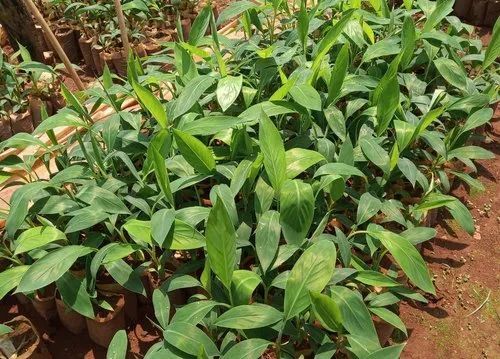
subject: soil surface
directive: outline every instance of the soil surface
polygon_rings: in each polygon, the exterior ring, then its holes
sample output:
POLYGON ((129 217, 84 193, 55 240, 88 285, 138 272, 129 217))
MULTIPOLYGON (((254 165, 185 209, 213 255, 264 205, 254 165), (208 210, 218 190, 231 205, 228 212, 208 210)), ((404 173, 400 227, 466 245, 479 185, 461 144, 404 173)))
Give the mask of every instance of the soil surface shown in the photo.
POLYGON ((422 254, 434 276, 437 293, 436 297, 430 300, 428 305, 406 303, 401 306, 400 314, 409 331, 409 340, 401 358, 434 358, 439 359, 500 358, 500 249, 498 242, 500 235, 500 158, 500 105, 497 110, 485 143, 480 144, 497 155, 494 160, 478 161, 478 178, 484 184, 486 191, 478 193, 462 185, 453 189, 452 193, 470 208, 476 224, 476 232, 472 237, 457 226, 453 219, 441 212, 437 226, 438 234, 436 238, 423 246, 422 254))

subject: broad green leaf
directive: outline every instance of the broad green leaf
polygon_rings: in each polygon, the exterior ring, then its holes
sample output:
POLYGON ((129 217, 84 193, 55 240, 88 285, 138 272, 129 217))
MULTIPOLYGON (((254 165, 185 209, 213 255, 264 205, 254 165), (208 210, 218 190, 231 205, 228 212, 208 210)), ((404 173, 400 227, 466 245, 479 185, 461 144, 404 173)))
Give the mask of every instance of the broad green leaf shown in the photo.
POLYGON ((345 27, 349 22, 355 11, 351 9, 344 12, 341 19, 333 25, 333 26, 326 34, 322 39, 318 45, 318 49, 315 54, 312 66, 312 75, 309 82, 310 84, 314 83, 318 72, 322 62, 325 57, 336 42, 337 38, 341 35, 345 27))
POLYGON ((131 266, 121 259, 111 262, 105 263, 104 266, 106 270, 116 282, 122 286, 130 291, 141 295, 146 296, 146 292, 142 281, 140 276, 137 272, 133 270, 131 266))
POLYGON ((7 148, 16 148, 23 149, 29 146, 34 146, 46 148, 48 146, 43 142, 39 138, 27 133, 21 133, 17 133, 8 139, 2 142, 1 141, 0 150, 7 148))
POLYGON ((300 6, 300 10, 298 14, 297 28, 297 32, 299 36, 299 39, 302 45, 302 48, 305 54, 307 51, 307 46, 309 29, 310 21, 308 14, 306 3, 303 1, 301 1, 300 6))
POLYGON ((315 316, 321 323, 325 328, 331 331, 336 332, 342 332, 342 318, 340 310, 336 302, 331 298, 326 295, 322 294, 318 292, 310 292, 311 299, 312 309, 315 316))
POLYGON ((112 192, 104 188, 94 185, 84 187, 76 197, 80 200, 92 206, 92 207, 101 209, 104 212, 112 214, 130 214, 129 210, 120 198, 112 192))
POLYGON ((494 62, 495 62, 498 57, 500 57, 500 20, 497 19, 494 26, 492 36, 490 40, 490 44, 486 50, 484 59, 483 64, 483 69, 487 68, 494 62))
POLYGON ((415 164, 410 160, 406 158, 401 157, 398 161, 397 165, 399 169, 412 185, 414 189, 415 187, 415 182, 416 184, 418 170, 415 164))
POLYGON ((282 185, 280 196, 280 215, 279 219, 282 228, 283 234, 288 244, 300 246, 306 238, 313 220, 314 212, 314 196, 312 188, 310 185, 300 180, 288 180, 282 185))
POLYGON ((189 122, 183 125, 181 129, 183 131, 194 136, 201 135, 206 136, 215 134, 229 128, 236 128, 249 123, 253 122, 247 118, 235 117, 229 116, 217 115, 215 116, 209 116, 189 122))
POLYGON ((452 196, 435 193, 431 193, 415 208, 418 210, 422 210, 423 207, 429 209, 434 208, 438 208, 442 206, 446 206, 450 213, 463 229, 467 231, 470 235, 474 234, 475 230, 474 221, 469 211, 465 205, 456 198, 452 196))
POLYGON ((238 76, 234 77, 229 75, 224 77, 218 81, 217 90, 216 89, 217 100, 221 107, 223 112, 227 110, 234 102, 237 98, 241 90, 243 81, 243 76, 238 76))
POLYGON ((385 133, 390 124, 399 105, 400 101, 400 97, 399 84, 396 76, 393 76, 381 89, 380 97, 377 103, 377 133, 379 136, 385 133))
POLYGON ((311 85, 305 84, 300 84, 292 87, 289 92, 294 100, 300 105, 308 109, 319 111, 321 111, 322 104, 321 103, 321 99, 319 94, 311 85))
POLYGON ((87 291, 87 278, 78 278, 69 272, 66 272, 55 282, 64 304, 76 312, 88 318, 94 319, 95 317, 94 311, 89 293, 87 291))
POLYGON ((54 115, 47 118, 34 130, 33 134, 35 135, 45 133, 56 128, 63 127, 79 127, 88 128, 87 124, 81 119, 73 112, 65 111, 61 111, 54 115))
POLYGON ((205 247, 206 243, 204 236, 198 231, 190 224, 178 219, 175 219, 174 226, 174 231, 172 241, 167 247, 168 249, 175 250, 188 250, 193 249, 205 247))
POLYGON ((399 39, 395 37, 389 37, 381 40, 372 45, 369 45, 365 52, 364 50, 362 61, 365 63, 378 58, 383 57, 399 54, 401 52, 401 48, 399 44, 399 39))
POLYGON ((426 21, 422 30, 423 33, 428 32, 435 28, 445 17, 453 11, 454 0, 437 0, 436 6, 433 12, 428 16, 426 21))
POLYGON ((490 159, 495 158, 495 155, 491 152, 481 147, 477 146, 466 146, 460 147, 449 151, 447 155, 448 159, 458 158, 475 159, 473 160, 482 159, 490 159))
POLYGON ((337 100, 340 95, 342 88, 343 83, 347 73, 349 65, 349 42, 346 42, 343 46, 338 55, 335 64, 333 71, 331 75, 329 84, 328 89, 328 95, 326 103, 327 106, 333 103, 337 100))
POLYGON ((264 213, 259 219, 255 233, 255 247, 258 258, 263 271, 265 273, 272 263, 277 253, 281 233, 280 218, 280 214, 275 211, 271 210, 264 213))
POLYGON ((413 227, 415 228, 410 228, 400 233, 404 237, 414 245, 424 242, 436 237, 437 232, 434 228, 422 227, 413 227))
POLYGON ((184 322, 173 322, 165 330, 163 336, 167 342, 176 348, 188 354, 197 356, 202 348, 209 357, 218 356, 219 352, 216 346, 213 342, 203 331, 192 324, 184 322))
POLYGON ((22 265, 20 266, 16 266, 5 270, 0 273, 0 300, 13 289, 18 286, 19 282, 20 282, 22 277, 30 266, 26 265, 22 265))
POLYGON ((331 296, 340 309, 343 327, 352 335, 363 338, 366 342, 366 346, 373 350, 380 348, 378 337, 370 314, 360 295, 355 293, 354 291, 346 287, 334 286, 331 290, 331 296))
POLYGON ((34 291, 38 289, 43 288, 59 279, 63 274, 67 272, 78 258, 86 255, 92 252, 92 248, 76 245, 69 245, 53 251, 52 251, 32 264, 24 274, 16 290, 17 293, 24 293, 34 291))
POLYGON ((326 161, 325 157, 318 152, 311 150, 300 148, 293 148, 285 152, 286 158, 286 174, 289 179, 293 179, 300 174, 310 167, 322 161, 326 161))
POLYGON ((283 319, 283 314, 273 307, 265 304, 254 303, 250 305, 240 305, 232 308, 218 317, 214 323, 216 326, 234 329, 252 329, 266 327, 271 325, 283 319))
POLYGON ((236 232, 222 200, 219 198, 210 212, 207 222, 205 234, 206 238, 207 254, 210 261, 210 266, 213 271, 219 278, 226 288, 230 290, 231 286, 231 282, 236 263, 236 232))
POLYGON ((360 198, 357 209, 356 221, 358 225, 359 225, 367 221, 375 215, 376 215, 381 208, 382 204, 380 200, 372 195, 368 192, 365 192, 360 198))
POLYGON ((411 16, 407 15, 403 23, 402 36, 402 53, 400 63, 401 68, 404 69, 408 67, 412 58, 415 48, 416 36, 416 32, 414 23, 411 16))
POLYGON ((172 319, 172 323, 177 322, 186 322, 191 324, 196 325, 202 321, 205 317, 215 306, 219 305, 217 302, 209 300, 202 300, 190 303, 189 303, 182 307, 177 309, 172 319))
POLYGON ((244 12, 248 10, 258 6, 258 5, 251 1, 243 0, 231 2, 220 14, 217 20, 217 25, 223 24, 227 21, 238 16, 244 12))
POLYGON ((327 175, 334 175, 351 177, 352 176, 357 176, 365 178, 365 175, 360 170, 353 166, 343 163, 329 163, 324 165, 318 169, 314 175, 314 177, 322 176, 327 175))
POLYGON ((405 326, 403 322, 399 317, 399 316, 389 310, 385 308, 379 307, 381 308, 372 307, 374 308, 369 308, 370 311, 386 322, 392 325, 402 331, 407 337, 407 331, 405 326))
POLYGON ((278 130, 273 123, 265 113, 261 114, 259 129, 259 140, 260 148, 264 157, 263 161, 265 169, 274 190, 278 193, 286 179, 286 155, 282 138, 278 130))
POLYGON ((44 182, 33 182, 24 185, 17 189, 13 194, 10 200, 10 210, 5 224, 5 228, 9 238, 14 238, 16 232, 21 226, 25 220, 26 216, 28 213, 28 208, 29 202, 33 199, 35 195, 50 185, 44 182))
POLYGON ((363 270, 356 273, 355 278, 358 281, 367 285, 373 286, 384 287, 394 287, 401 286, 401 284, 393 279, 379 272, 368 270, 363 270))
POLYGON ((461 130, 461 132, 464 132, 469 131, 482 125, 489 122, 492 118, 493 114, 493 109, 489 108, 484 108, 475 112, 469 116, 461 130))
POLYGON ((484 185, 478 180, 474 178, 467 174, 459 172, 452 171, 450 172, 470 186, 469 187, 474 189, 477 191, 484 191, 485 189, 484 185))
POLYGON ((212 15, 212 11, 211 6, 205 5, 195 19, 191 27, 189 34, 189 44, 196 46, 201 39, 202 39, 206 32, 209 25, 210 19, 212 15))
POLYGON ((202 142, 190 134, 174 129, 174 137, 181 153, 188 163, 197 171, 203 174, 209 174, 215 169, 216 163, 212 153, 209 148, 205 146, 202 142))
POLYGON ((135 93, 144 109, 148 111, 163 129, 167 129, 168 123, 167 114, 164 107, 155 95, 150 91, 146 88, 141 85, 134 80, 131 84, 135 93))
POLYGON ((388 153, 372 138, 363 138, 360 142, 361 150, 362 148, 363 153, 368 160, 378 167, 385 173, 390 173, 390 159, 388 153))
POLYGON ((175 218, 175 210, 171 209, 161 209, 153 214, 151 218, 151 235, 154 241, 161 247, 163 247, 168 235, 172 228, 174 224, 175 218))
POLYGON ((169 324, 170 308, 171 307, 170 302, 168 295, 164 293, 158 288, 153 291, 152 299, 154 311, 156 319, 160 325, 163 329, 167 328, 168 324, 169 324))
POLYGON ((285 322, 299 314, 310 305, 310 299, 309 292, 321 292, 332 277, 335 268, 336 256, 336 249, 333 242, 322 240, 315 243, 304 251, 293 267, 286 283, 284 303, 284 316, 285 322))
POLYGON ((203 94, 207 90, 212 86, 215 80, 214 78, 206 75, 195 77, 195 78, 188 82, 175 102, 175 106, 173 112, 173 118, 175 119, 189 111, 193 107, 203 94))
POLYGON ((169 203, 174 207, 174 200, 170 184, 169 175, 165 164, 165 160, 158 150, 154 147, 152 147, 151 152, 153 155, 153 165, 156 179, 163 194, 169 203))
MULTIPOLYGON (((331 105, 323 111, 324 115, 329 127, 334 133, 336 135, 345 143, 347 134, 346 123, 344 116, 340 110, 333 105, 331 105)), ((343 162, 340 159, 339 162, 343 162)))
POLYGON ((251 339, 247 339, 240 342, 231 347, 221 358, 224 359, 259 359, 263 354, 266 350, 272 343, 266 340, 258 338, 253 338, 251 339))
POLYGON ((249 270, 235 270, 233 274, 231 286, 231 293, 232 301, 233 305, 240 305, 249 304, 251 300, 253 292, 256 288, 262 281, 262 280, 258 274, 249 270))
POLYGON ((107 350, 106 359, 125 359, 127 354, 128 340, 126 331, 123 329, 116 332, 113 337, 111 341, 107 350))
POLYGON ((395 233, 385 230, 373 228, 373 229, 369 227, 368 234, 380 241, 385 248, 391 253, 395 260, 412 282, 421 289, 429 293, 436 293, 427 267, 420 254, 414 246, 404 237, 395 233))
POLYGON ((375 351, 366 357, 366 359, 396 359, 400 358, 401 353, 405 347, 405 343, 401 344, 398 344, 382 348, 375 351))
POLYGON ((48 244, 59 240, 63 241, 67 240, 65 234, 54 227, 46 226, 48 227, 37 227, 31 228, 21 233, 21 234, 15 242, 15 248, 14 255, 16 255, 27 252, 31 250, 39 248, 44 246, 48 244))
POLYGON ((151 221, 144 221, 135 219, 131 219, 124 224, 123 228, 130 236, 136 243, 144 245, 152 244, 151 235, 151 221))
POLYGON ((455 61, 447 58, 438 58, 434 60, 434 64, 441 75, 447 82, 459 89, 463 90, 467 88, 467 75, 464 71, 462 67, 458 65, 455 61))

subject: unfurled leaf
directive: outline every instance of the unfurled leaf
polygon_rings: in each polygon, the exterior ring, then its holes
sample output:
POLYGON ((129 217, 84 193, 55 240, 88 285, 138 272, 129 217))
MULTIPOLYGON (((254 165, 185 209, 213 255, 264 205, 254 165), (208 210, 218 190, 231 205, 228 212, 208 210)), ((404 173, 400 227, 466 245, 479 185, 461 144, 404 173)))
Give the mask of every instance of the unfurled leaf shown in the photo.
POLYGON ((282 185, 280 196, 280 222, 284 236, 288 244, 300 246, 305 239, 312 223, 314 212, 314 196, 312 188, 310 185, 300 180, 288 180, 282 185))
POLYGON ((337 305, 339 307, 342 319, 342 325, 350 334, 363 339, 367 348, 371 351, 380 348, 378 337, 370 314, 360 295, 346 287, 336 286, 331 289, 331 294, 333 299, 337 305))
POLYGON ((349 44, 350 43, 346 42, 339 53, 336 60, 333 72, 332 72, 328 88, 328 97, 325 105, 329 105, 335 102, 340 95, 344 80, 347 73, 348 68, 349 64, 349 44))
POLYGON ((428 16, 423 28, 422 32, 426 32, 430 31, 436 27, 447 15, 453 11, 454 0, 437 0, 435 10, 428 16))
POLYGON ((241 305, 232 308, 218 317, 214 324, 221 327, 236 329, 251 329, 269 326, 283 319, 283 314, 272 306, 256 303, 249 305, 241 305))
POLYGON ((293 267, 288 278, 286 283, 284 303, 284 311, 285 321, 290 319, 299 314, 310 305, 310 299, 309 292, 321 292, 329 281, 333 274, 336 260, 336 248, 332 242, 325 240, 320 240, 312 245, 302 254, 293 267))
POLYGON ((447 82, 459 89, 463 90, 467 88, 467 81, 466 83, 467 76, 462 68, 454 61, 450 59, 444 58, 439 58, 434 60, 434 64, 441 75, 447 82))
POLYGON ((310 295, 311 297, 312 309, 316 317, 326 329, 335 332, 342 332, 342 316, 339 308, 336 302, 331 298, 326 295, 316 292, 311 292, 310 295))
POLYGON ((286 156, 282 138, 276 127, 265 113, 262 113, 261 116, 259 130, 259 139, 260 147, 264 157, 264 166, 272 186, 276 192, 280 191, 282 185, 286 179, 286 156))
POLYGON ((183 156, 186 160, 193 168, 200 173, 205 174, 211 173, 215 168, 216 163, 212 153, 209 148, 204 145, 200 140, 189 134, 175 129, 174 132, 174 136, 178 147, 183 156))
POLYGON ((484 69, 488 68, 500 55, 500 20, 497 19, 494 26, 492 35, 489 46, 486 50, 484 59, 483 64, 484 69))
POLYGON ((236 232, 222 200, 219 198, 210 212, 208 219, 205 233, 207 245, 207 252, 210 262, 210 266, 213 271, 219 278, 226 288, 230 290, 231 286, 231 282, 236 263, 236 232))
POLYGON ((379 199, 371 195, 370 193, 366 192, 360 198, 358 205, 356 219, 358 225, 362 224, 377 214, 380 209, 382 205, 379 199))
POLYGON ((173 115, 174 119, 179 117, 187 112, 193 107, 203 94, 206 90, 212 86, 215 80, 214 78, 206 75, 196 77, 189 82, 188 82, 180 95, 176 100, 173 115))
POLYGON ((266 340, 258 338, 252 338, 240 342, 231 347, 222 357, 222 359, 259 359, 266 350, 270 344, 272 343, 266 340))
POLYGON ((86 255, 92 252, 92 248, 76 245, 70 245, 53 251, 49 253, 32 264, 24 274, 17 288, 16 292, 20 293, 24 293, 43 288, 59 279, 63 274, 67 272, 78 258, 86 255))
POLYGON ((219 356, 219 351, 213 342, 203 331, 192 324, 184 322, 172 322, 165 330, 163 334, 164 337, 167 342, 176 348, 188 354, 195 355, 198 355, 202 349, 209 356, 219 356))
POLYGON ((308 109, 319 111, 321 111, 322 104, 321 103, 321 99, 319 93, 310 85, 306 84, 294 85, 290 90, 290 93, 293 99, 300 105, 308 109))
POLYGON ((241 90, 243 77, 241 76, 234 77, 228 75, 218 81, 217 90, 216 92, 217 96, 217 100, 221 107, 223 112, 227 110, 234 102, 237 98, 241 90))
POLYGON ((111 341, 107 350, 106 359, 125 359, 126 357, 128 344, 128 340, 126 331, 122 329, 116 332, 111 341))
POLYGON ((403 270, 410 280, 417 286, 423 290, 430 293, 436 293, 430 276, 429 271, 422 257, 415 247, 404 237, 395 233, 385 230, 368 227, 368 234, 381 242, 383 246, 387 248, 398 264, 403 270))
POLYGON ((280 214, 275 211, 267 211, 260 217, 255 234, 255 244, 256 252, 263 270, 265 272, 272 263, 277 253, 281 231, 280 220, 280 214))
POLYGON ((154 311, 156 319, 162 328, 166 329, 169 323, 170 309, 170 301, 168 295, 164 293, 159 289, 155 289, 153 292, 152 299, 154 311))
POLYGON ((65 241, 66 237, 64 233, 58 230, 56 227, 37 227, 31 228, 23 232, 18 238, 15 242, 15 248, 14 255, 17 255, 35 249, 42 247, 50 243, 57 241, 65 241))

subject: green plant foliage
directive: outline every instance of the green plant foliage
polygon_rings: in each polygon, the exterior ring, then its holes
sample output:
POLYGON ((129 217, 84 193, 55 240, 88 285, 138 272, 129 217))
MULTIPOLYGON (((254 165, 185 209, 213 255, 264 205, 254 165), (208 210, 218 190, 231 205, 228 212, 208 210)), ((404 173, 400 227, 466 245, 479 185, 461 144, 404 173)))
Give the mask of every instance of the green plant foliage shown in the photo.
MULTIPOLYGON (((0 274, 0 298, 14 292, 30 295, 55 284, 66 306, 92 319, 96 308, 105 306, 101 284, 107 280, 131 292, 150 297, 157 325, 164 337, 145 354, 145 358, 258 358, 268 350, 283 358, 299 357, 306 349, 311 357, 329 358, 348 355, 358 358, 398 358, 404 344, 381 347, 373 321, 375 316, 406 334, 405 325, 395 313, 401 300, 426 301, 435 291, 430 272, 417 247, 437 234, 428 221, 434 211, 447 211, 464 231, 474 233, 474 221, 466 206, 450 191, 457 182, 481 190, 474 161, 493 158, 493 154, 471 141, 494 114, 489 105, 498 101, 498 21, 490 48, 485 50, 467 25, 450 15, 453 1, 407 1, 389 8, 386 1, 321 1, 291 5, 286 1, 236 1, 227 6, 217 21, 218 25, 238 16, 242 40, 215 33, 216 23, 209 6, 202 9, 188 40, 167 45, 173 50, 144 59, 130 56, 127 80, 103 73, 103 86, 77 95, 63 88, 68 107, 42 121, 33 134, 18 135, 0 144, 0 148, 36 149, 31 156, 12 155, 0 161, 3 180, 11 173, 26 173, 14 182, 18 187, 13 194, 0 247, 0 255, 9 263, 0 274), (79 129, 64 142, 41 143, 40 133, 50 136, 61 125, 79 129), (115 112, 105 120, 92 123, 91 118, 103 103, 115 112), (49 178, 38 178, 32 171, 40 163, 48 168, 49 178), (149 276, 159 283, 155 291, 143 284, 149 276), (121 107, 127 99, 136 99, 141 106, 121 107), (182 302, 173 301, 179 292, 186 296, 182 302)), ((119 331, 107 355, 117 359, 127 348, 119 331)), ((12 84, 12 69, 2 62, 0 70, 12 84)), ((127 11, 144 7, 132 0, 127 11)))

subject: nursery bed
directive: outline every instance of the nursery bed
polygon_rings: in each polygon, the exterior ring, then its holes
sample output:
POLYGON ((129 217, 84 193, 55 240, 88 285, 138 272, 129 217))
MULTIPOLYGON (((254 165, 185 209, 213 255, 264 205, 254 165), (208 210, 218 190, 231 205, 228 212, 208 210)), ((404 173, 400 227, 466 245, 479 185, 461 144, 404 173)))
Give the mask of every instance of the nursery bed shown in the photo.
MULTIPOLYGON (((455 221, 448 221, 448 218, 441 218, 438 226, 440 230, 438 237, 423 247, 424 258, 428 260, 431 264, 431 268, 435 276, 437 291, 437 297, 430 294, 426 295, 430 303, 420 307, 412 303, 416 307, 410 307, 405 304, 402 308, 402 319, 410 329, 409 342, 413 341, 413 333, 427 333, 426 328, 429 324, 425 319, 420 322, 415 318, 423 318, 420 312, 422 310, 437 317, 448 318, 453 328, 457 327, 459 316, 463 318, 465 313, 472 312, 476 306, 478 309, 471 314, 471 318, 481 315, 482 306, 473 305, 467 306, 470 302, 465 302, 465 306, 462 311, 458 310, 450 314, 450 311, 444 308, 444 303, 456 302, 455 294, 460 299, 462 298, 456 294, 460 291, 456 287, 455 273, 451 274, 452 268, 459 267, 456 259, 457 254, 456 249, 464 247, 461 243, 466 241, 468 235, 462 234, 462 230, 455 226, 455 221), (450 236, 454 235, 458 232, 459 242, 448 243, 449 239, 443 239, 443 236, 450 236), (445 265, 447 273, 443 273, 443 278, 449 281, 445 283, 441 283, 438 278, 440 274, 439 271, 445 265), (440 247, 440 250, 434 250, 435 246, 440 247), (449 234, 443 234, 445 230, 449 234), (441 258, 447 258, 444 262, 441 258)), ((0 322, 7 320, 16 315, 23 314, 33 319, 35 325, 52 353, 54 358, 61 358, 65 357, 70 353, 76 357, 81 358, 105 358, 104 350, 94 345, 85 334, 77 338, 61 327, 59 323, 48 323, 41 320, 33 311, 31 307, 24 307, 16 303, 12 296, 0 303, 0 322), (79 342, 75 347, 74 341, 79 342)), ((133 325, 127 328, 127 333, 129 345, 129 357, 133 358, 142 357, 149 347, 156 342, 157 337, 161 339, 162 333, 158 333, 151 323, 149 319, 154 320, 155 314, 158 319, 158 313, 153 313, 151 304, 143 304, 139 306, 139 316, 140 320, 133 325)), ((480 218, 476 223, 478 230, 474 236, 478 245, 470 250, 475 251, 481 256, 491 254, 491 249, 495 242, 482 242, 478 240, 478 234, 480 240, 481 237, 479 229, 484 226, 493 230, 494 227, 491 222, 492 218, 498 225, 498 219, 495 214, 496 209, 498 206, 498 201, 492 201, 490 217, 480 218)), ((418 342, 428 340, 420 335, 416 337, 415 344, 408 347, 404 355, 409 358, 418 357, 423 353, 418 348, 418 342)), ((497 179, 500 166, 498 155, 493 164, 490 160, 485 166, 491 166, 492 177, 497 179)), ((466 192, 461 187, 452 189, 454 196, 460 199, 460 202, 465 203, 466 192)), ((445 347, 444 355, 450 354, 446 345, 441 342, 436 342, 434 347, 429 346, 428 351, 428 355, 432 356, 435 352, 437 347, 445 347)), ((485 288, 495 288, 494 278, 487 277, 484 281, 478 277, 477 280, 485 288)), ((499 190, 497 182, 493 184, 488 184, 488 191, 479 199, 483 199, 488 195, 495 194, 499 190)), ((105 120, 110 109, 103 107, 97 116, 93 116, 93 121, 105 120)), ((202 191, 203 195, 203 202, 197 193, 200 206, 210 205, 217 202, 211 202, 212 198, 209 199, 205 198, 206 193, 202 191)), ((65 129, 60 132, 60 139, 64 140, 75 130, 65 129)), ((132 99, 124 106, 121 107, 124 109, 129 110, 137 107, 137 103, 132 99)), ((390 344, 395 344, 407 340, 399 338, 396 331, 390 344)), ((498 154, 498 143, 494 142, 489 148, 493 153, 498 154)), ((0 194, 3 199, 7 199, 12 192, 11 187, 9 190, 0 194)), ((495 130, 493 136, 496 141, 498 138, 498 122, 494 123, 495 130)), ((481 201, 475 202, 474 196, 471 196, 470 208, 476 203, 476 207, 480 205, 481 201)), ((494 293, 487 305, 495 302, 497 293, 494 293)), ((471 343, 474 344, 474 350, 481 346, 471 338, 471 343)), ((494 353, 495 348, 487 348, 482 352, 494 353)), ((342 228, 340 223, 336 225, 329 222, 329 229, 339 226, 342 228)), ((46 178, 46 174, 42 168, 39 177, 46 178)), ((465 255, 457 260, 463 264, 469 259, 462 259, 465 255)), ((435 325, 437 329, 444 322, 436 321, 435 325)), ((467 327, 461 329, 472 331, 470 322, 467 327)), ((487 173, 484 167, 480 173, 483 177, 487 173)), ((246 263, 242 262, 239 267, 247 269, 246 263)), ((418 223, 426 223, 422 218, 417 218, 418 223)), ((468 272, 460 272, 461 279, 468 272)), ((498 231, 491 233, 492 237, 496 237, 498 231)), ((375 288, 374 294, 378 296, 379 291, 375 288)), ((228 23, 226 30, 231 28, 231 23, 228 23)), ((387 341, 383 340, 380 345, 385 345, 387 341)), ((441 335, 439 339, 445 338, 447 335, 441 335)), ((202 182, 203 189, 208 185, 202 182)), ((427 226, 433 227, 435 225, 427 223, 427 226)), ((383 268, 385 268, 385 264, 379 262, 383 268)), ((376 218, 374 218, 374 223, 379 223, 376 218)), ((462 357, 462 352, 459 353, 457 357, 462 357)), ((280 332, 278 341, 282 340, 280 332)), ((470 227, 472 227, 472 219, 470 219, 470 227)), ((29 153, 29 149, 23 150, 28 152, 23 153, 29 153)), ((378 260, 383 260, 382 255, 378 260)), ((264 298, 268 297, 266 292, 264 298)), ((134 236, 129 231, 129 235, 134 236)), ((478 266, 478 262, 473 263, 478 266)), ((342 358, 344 354, 339 354, 342 358)), ((456 275, 460 274, 457 270, 456 275)), ((453 340, 454 335, 450 336, 453 340)))

